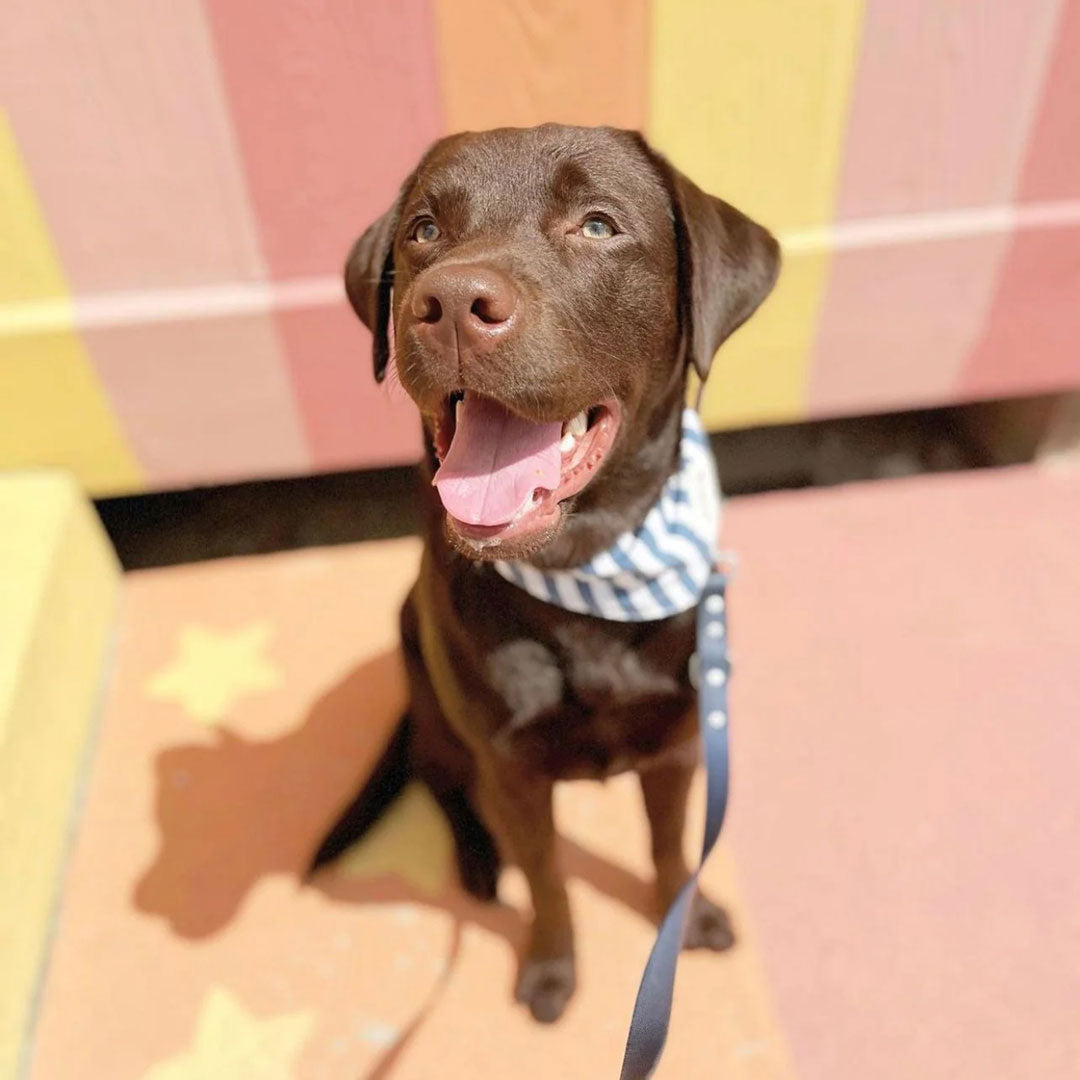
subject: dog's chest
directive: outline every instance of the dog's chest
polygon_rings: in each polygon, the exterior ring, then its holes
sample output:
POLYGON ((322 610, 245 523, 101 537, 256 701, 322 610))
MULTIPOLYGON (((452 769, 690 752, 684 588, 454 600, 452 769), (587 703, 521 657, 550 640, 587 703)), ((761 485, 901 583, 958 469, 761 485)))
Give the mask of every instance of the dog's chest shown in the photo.
POLYGON ((616 772, 663 752, 670 744, 683 738, 693 697, 685 671, 693 645, 691 621, 682 619, 646 629, 591 620, 574 620, 552 628, 544 637, 517 637, 503 643, 488 654, 488 683, 503 699, 509 717, 498 738, 503 749, 561 776, 601 776, 616 772))

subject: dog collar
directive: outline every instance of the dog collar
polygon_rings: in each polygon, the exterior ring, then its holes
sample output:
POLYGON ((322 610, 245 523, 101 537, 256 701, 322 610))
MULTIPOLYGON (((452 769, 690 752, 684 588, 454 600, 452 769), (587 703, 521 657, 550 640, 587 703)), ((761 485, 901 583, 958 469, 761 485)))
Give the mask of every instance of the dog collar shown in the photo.
POLYGON ((637 529, 622 534, 614 544, 581 566, 562 570, 541 570, 523 561, 495 561, 496 572, 536 598, 564 609, 610 620, 628 622, 659 620, 691 609, 698 604, 716 561, 720 514, 720 493, 713 453, 696 410, 683 410, 679 468, 666 482, 657 501, 637 529))

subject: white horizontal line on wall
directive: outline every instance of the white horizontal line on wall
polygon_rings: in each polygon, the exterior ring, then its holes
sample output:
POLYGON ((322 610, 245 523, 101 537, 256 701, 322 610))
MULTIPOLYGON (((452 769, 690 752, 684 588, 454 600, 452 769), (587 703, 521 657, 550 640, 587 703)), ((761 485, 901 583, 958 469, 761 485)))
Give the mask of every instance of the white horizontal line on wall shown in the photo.
MULTIPOLYGON (((202 285, 124 291, 0 304, 0 337, 228 317, 331 306, 345 298, 341 278, 334 274, 273 282, 221 282, 202 285)), ((994 206, 844 221, 821 227, 789 231, 779 237, 787 255, 863 249, 1009 233, 1021 230, 1080 226, 1080 200, 1063 200, 1014 206, 994 206)))
POLYGON ((341 277, 328 275, 273 282, 219 282, 204 285, 124 291, 0 304, 0 336, 13 336, 75 329, 80 331, 143 324, 221 318, 334 305, 345 298, 341 277))
POLYGON ((1065 227, 1080 224, 1080 200, 1066 200, 1013 206, 994 206, 843 221, 812 229, 792 231, 780 236, 785 253, 796 254, 823 250, 843 251, 1007 233, 1020 230, 1065 227))

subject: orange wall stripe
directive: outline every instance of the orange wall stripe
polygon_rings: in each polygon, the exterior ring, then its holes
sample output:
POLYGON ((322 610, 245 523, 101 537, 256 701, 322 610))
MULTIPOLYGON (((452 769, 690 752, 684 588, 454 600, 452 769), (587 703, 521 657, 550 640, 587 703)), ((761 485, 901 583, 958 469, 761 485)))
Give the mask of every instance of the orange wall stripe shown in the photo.
POLYGON ((529 126, 551 121, 585 125, 606 124, 637 130, 645 121, 648 17, 645 0, 440 0, 435 0, 447 131, 478 130, 501 126, 529 126))

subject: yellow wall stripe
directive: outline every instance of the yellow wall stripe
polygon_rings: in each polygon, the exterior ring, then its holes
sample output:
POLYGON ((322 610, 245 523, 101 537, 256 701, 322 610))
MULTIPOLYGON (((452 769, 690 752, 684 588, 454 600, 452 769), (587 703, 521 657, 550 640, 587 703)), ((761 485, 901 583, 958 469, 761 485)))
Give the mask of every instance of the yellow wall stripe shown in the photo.
MULTIPOLYGON (((752 3, 719 4, 706 0, 654 0, 649 133, 654 143, 703 188, 723 197, 777 232, 809 229, 831 222, 863 15, 863 0, 756 0, 752 3)), ((730 427, 802 417, 806 409, 810 355, 830 257, 826 251, 789 253, 781 281, 764 310, 725 345, 705 395, 703 415, 709 427, 730 427)))
POLYGON ((48 464, 71 468, 86 488, 100 495, 142 487, 142 474, 120 430, 74 327, 68 290, 7 118, 0 112, 0 468, 48 464), (44 303, 61 305, 66 314, 64 329, 47 332, 27 332, 20 315, 26 306, 44 303))

